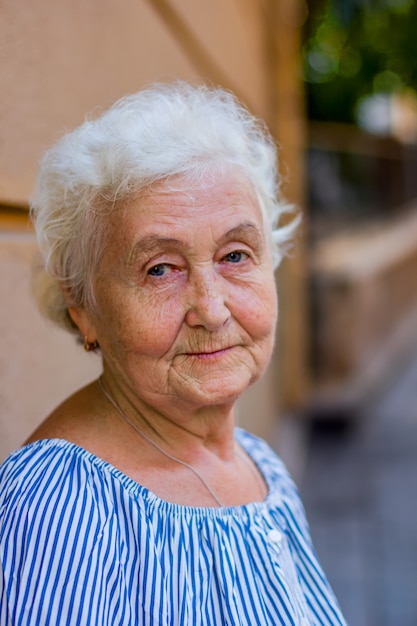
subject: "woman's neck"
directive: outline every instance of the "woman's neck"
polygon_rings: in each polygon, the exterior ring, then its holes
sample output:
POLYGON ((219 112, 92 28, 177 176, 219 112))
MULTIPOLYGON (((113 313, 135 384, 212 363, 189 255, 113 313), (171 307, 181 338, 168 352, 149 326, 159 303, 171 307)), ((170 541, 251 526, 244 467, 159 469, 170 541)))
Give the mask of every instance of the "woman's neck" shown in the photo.
POLYGON ((229 460, 234 457, 234 429, 235 425, 234 404, 198 407, 188 407, 180 406, 176 399, 166 398, 156 398, 152 404, 136 394, 133 389, 123 385, 113 377, 104 374, 98 381, 102 391, 107 397, 118 417, 123 419, 135 430, 173 453, 177 453, 191 460, 205 451, 215 455, 220 459, 229 460))

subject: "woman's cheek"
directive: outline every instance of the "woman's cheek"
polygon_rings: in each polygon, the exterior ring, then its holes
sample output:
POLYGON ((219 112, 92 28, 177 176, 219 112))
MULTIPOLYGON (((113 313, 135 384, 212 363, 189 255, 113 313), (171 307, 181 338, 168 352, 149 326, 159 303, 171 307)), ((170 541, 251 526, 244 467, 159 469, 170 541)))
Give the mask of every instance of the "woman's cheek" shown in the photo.
POLYGON ((133 316, 129 316, 129 320, 125 323, 129 330, 126 334, 129 338, 128 343, 133 350, 137 352, 142 352, 148 356, 160 357, 167 353, 173 345, 181 327, 184 317, 180 305, 174 297, 169 298, 161 297, 154 297, 150 299, 144 298, 141 303, 137 308, 133 316))
POLYGON ((275 334, 275 329, 277 318, 277 295, 274 283, 268 284, 264 285, 258 285, 248 293, 246 292, 243 297, 239 308, 244 312, 252 328, 252 334, 260 337, 265 337, 271 333, 275 334))

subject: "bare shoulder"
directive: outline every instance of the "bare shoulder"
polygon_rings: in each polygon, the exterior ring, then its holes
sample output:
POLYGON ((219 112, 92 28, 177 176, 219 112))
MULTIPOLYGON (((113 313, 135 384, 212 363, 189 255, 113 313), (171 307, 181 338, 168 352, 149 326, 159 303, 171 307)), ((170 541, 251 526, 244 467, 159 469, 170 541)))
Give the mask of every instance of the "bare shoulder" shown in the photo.
POLYGON ((93 382, 79 390, 66 399, 57 407, 51 413, 28 438, 25 443, 26 444, 43 439, 59 438, 67 440, 80 445, 85 445, 86 441, 97 436, 97 431, 103 427, 103 421, 106 415, 105 407, 101 410, 103 402, 96 382, 93 382))
POLYGON ((138 475, 136 466, 141 463, 141 456, 138 452, 138 445, 133 445, 130 429, 125 423, 113 415, 111 409, 96 380, 73 394, 54 410, 32 434, 25 443, 27 444, 46 439, 61 439, 74 444, 116 467, 127 475, 136 480, 138 475))

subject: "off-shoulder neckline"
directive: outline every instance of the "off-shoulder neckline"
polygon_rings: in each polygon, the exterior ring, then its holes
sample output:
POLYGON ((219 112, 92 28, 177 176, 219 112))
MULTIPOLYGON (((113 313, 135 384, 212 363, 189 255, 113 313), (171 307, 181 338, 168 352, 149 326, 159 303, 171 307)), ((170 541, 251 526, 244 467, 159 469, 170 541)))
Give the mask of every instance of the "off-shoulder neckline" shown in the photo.
POLYGON ((79 445, 63 438, 50 438, 40 439, 25 445, 17 450, 10 456, 28 449, 43 448, 49 446, 55 446, 66 449, 71 450, 79 456, 87 460, 93 465, 117 480, 130 495, 135 498, 139 497, 151 507, 161 509, 167 513, 178 515, 190 515, 204 517, 223 517, 241 515, 247 515, 263 509, 269 505, 273 496, 272 484, 268 473, 262 465, 261 460, 251 446, 247 444, 247 438, 258 438, 237 426, 235 432, 235 439, 248 455, 259 471, 267 487, 267 495, 263 500, 251 502, 245 504, 220 507, 209 507, 184 505, 168 501, 158 496, 149 489, 133 479, 110 463, 79 445))

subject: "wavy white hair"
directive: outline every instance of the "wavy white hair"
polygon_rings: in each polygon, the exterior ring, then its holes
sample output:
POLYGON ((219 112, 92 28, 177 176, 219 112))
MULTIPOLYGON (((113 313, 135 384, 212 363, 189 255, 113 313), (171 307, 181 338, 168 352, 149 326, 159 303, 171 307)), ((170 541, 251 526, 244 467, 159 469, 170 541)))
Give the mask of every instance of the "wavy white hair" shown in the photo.
POLYGON ((238 167, 252 184, 257 194, 266 224, 271 233, 271 247, 275 265, 279 264, 294 229, 296 220, 284 227, 277 227, 280 216, 290 208, 280 198, 275 144, 263 123, 254 117, 227 91, 178 82, 171 84, 157 84, 121 99, 95 120, 86 120, 80 127, 66 135, 45 154, 41 162, 33 197, 31 211, 43 260, 35 278, 35 294, 43 314, 71 332, 78 332, 67 313, 68 299, 74 306, 95 309, 94 277, 106 239, 106 216, 114 205, 156 182, 180 174, 199 176, 231 167, 238 167))

